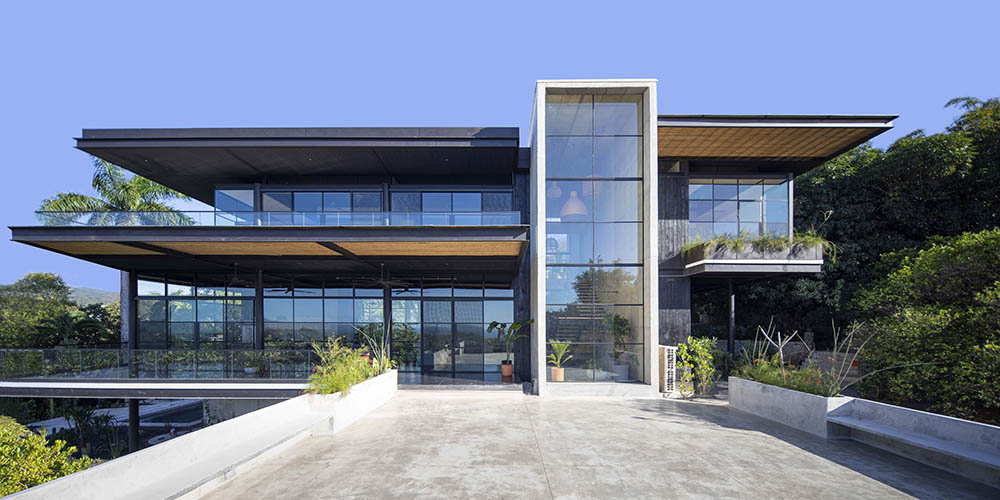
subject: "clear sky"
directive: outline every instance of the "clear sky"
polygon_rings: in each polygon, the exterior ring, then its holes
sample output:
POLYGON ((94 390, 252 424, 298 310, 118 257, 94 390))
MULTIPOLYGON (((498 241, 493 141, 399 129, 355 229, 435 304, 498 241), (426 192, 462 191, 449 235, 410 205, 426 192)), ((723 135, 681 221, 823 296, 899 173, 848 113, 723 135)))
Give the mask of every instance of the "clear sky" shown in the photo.
POLYGON ((72 147, 82 128, 265 126, 518 126, 526 135, 535 80, 559 78, 658 78, 660 113, 798 114, 873 113, 899 114, 895 129, 874 141, 879 148, 918 128, 940 132, 958 112, 942 106, 953 96, 1000 96, 999 36, 1000 2, 847 1, 737 2, 546 2, 273 2, 237 1, 91 2, 8 1, 0 6, 0 141, 5 159, 0 187, 0 283, 10 283, 27 272, 56 271, 71 285, 118 290, 118 272, 10 241, 6 226, 31 224, 40 200, 62 191, 92 193, 90 157, 72 147))

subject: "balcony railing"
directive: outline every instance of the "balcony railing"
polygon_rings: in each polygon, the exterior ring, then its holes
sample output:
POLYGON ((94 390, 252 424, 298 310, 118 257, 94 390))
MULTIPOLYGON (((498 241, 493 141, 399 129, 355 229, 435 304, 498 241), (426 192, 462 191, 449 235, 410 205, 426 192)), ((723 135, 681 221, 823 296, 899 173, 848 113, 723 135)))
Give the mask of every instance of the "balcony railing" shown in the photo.
POLYGON ((46 378, 57 379, 244 379, 306 379, 319 359, 312 350, 186 350, 66 349, 0 349, 0 379, 46 378))
POLYGON ((167 212, 49 211, 38 211, 36 218, 42 226, 129 227, 260 226, 274 227, 293 226, 335 227, 340 226, 470 226, 517 225, 521 223, 520 212, 291 212, 287 211, 273 212, 173 211, 167 212))

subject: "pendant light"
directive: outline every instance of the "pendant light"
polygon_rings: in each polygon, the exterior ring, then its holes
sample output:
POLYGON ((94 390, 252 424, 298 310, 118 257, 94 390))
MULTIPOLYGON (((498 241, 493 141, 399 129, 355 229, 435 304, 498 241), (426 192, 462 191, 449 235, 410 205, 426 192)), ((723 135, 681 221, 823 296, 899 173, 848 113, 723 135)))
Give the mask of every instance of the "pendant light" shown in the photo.
POLYGON ((585 220, 587 213, 587 206, 580 200, 576 191, 571 191, 570 196, 566 203, 563 206, 560 213, 560 217, 562 221, 580 221, 585 220))

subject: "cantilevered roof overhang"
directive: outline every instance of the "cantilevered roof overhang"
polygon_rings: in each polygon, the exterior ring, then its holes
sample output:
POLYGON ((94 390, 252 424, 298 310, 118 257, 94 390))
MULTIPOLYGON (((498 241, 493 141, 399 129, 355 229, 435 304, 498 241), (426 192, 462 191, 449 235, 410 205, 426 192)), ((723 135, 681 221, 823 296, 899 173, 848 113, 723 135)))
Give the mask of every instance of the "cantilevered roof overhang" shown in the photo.
POLYGON ((435 176, 447 176, 450 182, 508 183, 518 163, 519 130, 515 127, 401 127, 397 128, 201 128, 179 129, 84 129, 75 147, 207 203, 212 204, 214 185, 262 182, 279 183, 303 183, 307 177, 322 182, 392 178, 400 182, 425 182, 435 176))
POLYGON ((43 226, 11 227, 12 240, 113 268, 128 271, 155 272, 213 273, 258 269, 271 274, 321 274, 345 277, 362 277, 380 274, 383 269, 396 277, 445 276, 473 272, 487 275, 487 279, 505 281, 513 280, 528 246, 528 227, 521 225, 508 226, 316 227, 201 227, 53 227, 43 226))
POLYGON ((732 163, 747 162, 769 162, 784 166, 798 175, 892 128, 892 121, 897 115, 658 115, 658 157, 679 160, 732 163))

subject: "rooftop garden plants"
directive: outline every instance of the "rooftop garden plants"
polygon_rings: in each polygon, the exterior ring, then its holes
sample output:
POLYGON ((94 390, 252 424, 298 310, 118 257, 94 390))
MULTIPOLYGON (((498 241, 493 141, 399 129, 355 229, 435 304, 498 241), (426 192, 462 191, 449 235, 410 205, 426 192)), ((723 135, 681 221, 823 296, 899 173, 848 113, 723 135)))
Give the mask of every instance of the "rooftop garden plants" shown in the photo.
POLYGON ((313 349, 319 360, 308 380, 308 384, 305 392, 313 394, 332 394, 339 393, 343 396, 349 393, 351 387, 370 378, 380 375, 394 368, 395 362, 390 359, 388 332, 376 333, 364 328, 358 328, 358 332, 367 347, 355 348, 343 345, 339 337, 330 339, 323 343, 313 343, 313 349))
POLYGON ((735 253, 740 253, 746 251, 754 251, 766 254, 784 252, 789 250, 818 248, 822 249, 823 253, 833 260, 836 258, 837 248, 833 243, 820 236, 814 228, 803 232, 796 232, 791 239, 784 235, 769 233, 756 236, 745 233, 735 236, 727 234, 718 235, 710 239, 695 238, 687 243, 682 247, 682 254, 685 258, 692 259, 708 258, 714 253, 720 250, 725 250, 735 253))
POLYGON ((713 338, 702 338, 688 337, 686 342, 678 346, 677 353, 677 365, 679 380, 678 388, 682 397, 687 398, 695 394, 700 395, 707 395, 715 386, 721 374, 716 368, 715 358, 721 354, 717 346, 717 340, 713 338))

